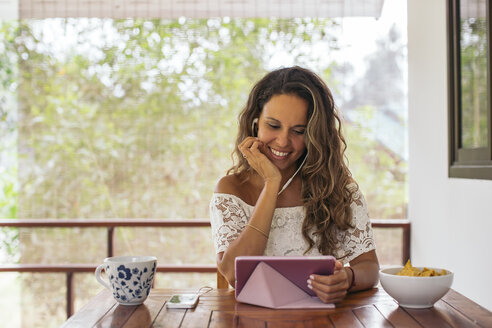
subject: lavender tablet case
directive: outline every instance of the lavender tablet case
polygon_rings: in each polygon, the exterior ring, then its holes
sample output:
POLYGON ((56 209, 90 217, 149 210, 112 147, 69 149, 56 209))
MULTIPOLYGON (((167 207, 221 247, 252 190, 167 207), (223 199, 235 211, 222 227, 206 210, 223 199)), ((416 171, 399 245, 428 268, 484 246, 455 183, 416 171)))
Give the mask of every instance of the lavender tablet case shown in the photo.
POLYGON ((335 265, 335 258, 332 256, 241 256, 236 258, 235 264, 236 272, 236 288, 235 293, 237 301, 272 308, 333 308, 334 304, 327 304, 323 303, 318 299, 313 291, 307 287, 307 281, 311 274, 329 275, 333 274, 335 265))

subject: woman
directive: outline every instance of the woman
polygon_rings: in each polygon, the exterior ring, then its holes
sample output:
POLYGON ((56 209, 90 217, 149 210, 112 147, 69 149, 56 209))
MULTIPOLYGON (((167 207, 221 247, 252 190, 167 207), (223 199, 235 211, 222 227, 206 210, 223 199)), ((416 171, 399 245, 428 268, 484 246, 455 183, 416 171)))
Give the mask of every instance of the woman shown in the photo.
POLYGON ((239 117, 239 129, 234 154, 238 161, 218 183, 210 204, 212 231, 216 249, 218 269, 233 287, 235 282, 234 261, 237 256, 252 255, 290 256, 297 255, 334 255, 337 259, 334 274, 329 276, 313 275, 307 280, 307 284, 324 303, 342 301, 347 292, 370 288, 377 283, 379 266, 371 227, 365 201, 345 163, 344 151, 347 147, 341 132, 340 120, 330 91, 324 82, 314 73, 301 67, 290 67, 276 70, 268 74, 253 87, 246 105, 239 117))

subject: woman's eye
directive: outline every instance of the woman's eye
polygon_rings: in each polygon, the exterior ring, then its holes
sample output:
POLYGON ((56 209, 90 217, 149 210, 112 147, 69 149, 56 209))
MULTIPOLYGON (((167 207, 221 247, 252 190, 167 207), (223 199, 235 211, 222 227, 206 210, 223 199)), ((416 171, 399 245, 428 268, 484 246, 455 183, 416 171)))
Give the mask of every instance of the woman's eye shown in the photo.
POLYGON ((306 130, 294 130, 294 134, 295 133, 299 135, 304 135, 305 131, 306 130))
POLYGON ((273 129, 278 129, 279 127, 279 126, 272 124, 268 124, 269 127, 273 129))

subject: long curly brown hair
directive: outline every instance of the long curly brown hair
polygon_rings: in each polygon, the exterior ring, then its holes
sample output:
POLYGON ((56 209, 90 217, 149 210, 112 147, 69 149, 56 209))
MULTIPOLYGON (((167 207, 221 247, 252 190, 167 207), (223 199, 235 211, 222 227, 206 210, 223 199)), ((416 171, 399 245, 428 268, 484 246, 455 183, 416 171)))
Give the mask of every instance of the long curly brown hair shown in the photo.
MULTIPOLYGON (((305 134, 305 138, 307 159, 301 171, 302 185, 302 201, 306 211, 306 216, 302 229, 303 236, 310 246, 305 252, 309 252, 315 245, 322 254, 333 254, 337 241, 336 236, 337 230, 345 230, 352 226, 352 212, 350 207, 354 193, 358 190, 358 186, 353 179, 346 163, 345 151, 347 146, 341 130, 341 121, 330 90, 320 77, 311 71, 294 65, 294 67, 283 68, 270 72, 255 85, 250 94, 246 105, 239 115, 239 128, 235 149, 232 154, 235 165, 228 170, 227 174, 238 174, 251 169, 246 159, 241 154, 237 146, 247 137, 254 134, 252 124, 253 120, 259 117, 264 105, 275 95, 288 94, 297 96, 308 101, 308 122, 305 134), (310 233, 319 237, 316 245, 310 233)), ((298 161, 299 166, 303 156, 298 161)))

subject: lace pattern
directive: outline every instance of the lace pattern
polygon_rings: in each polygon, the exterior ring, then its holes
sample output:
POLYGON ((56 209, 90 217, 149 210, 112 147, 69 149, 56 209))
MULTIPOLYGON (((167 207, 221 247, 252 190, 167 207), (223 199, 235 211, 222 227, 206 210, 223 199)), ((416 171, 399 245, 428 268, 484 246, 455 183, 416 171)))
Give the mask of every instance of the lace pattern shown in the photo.
MULTIPOLYGON (((241 233, 252 214, 254 207, 246 203, 238 197, 230 194, 214 193, 210 202, 210 216, 214 245, 217 253, 225 251, 228 247, 241 233)), ((303 206, 276 208, 274 213, 269 237, 264 255, 273 256, 298 256, 303 255, 308 246, 302 235, 302 224, 306 214, 303 206)), ((359 190, 354 196, 354 200, 351 205, 353 216, 353 222, 354 228, 338 232, 337 237, 336 249, 333 255, 337 258, 341 258, 342 262, 347 263, 358 256, 375 248, 372 228, 370 222, 366 202, 359 190)), ((315 246, 306 255, 321 255, 315 246)), ((312 235, 313 239, 316 243, 316 237, 312 235)))

